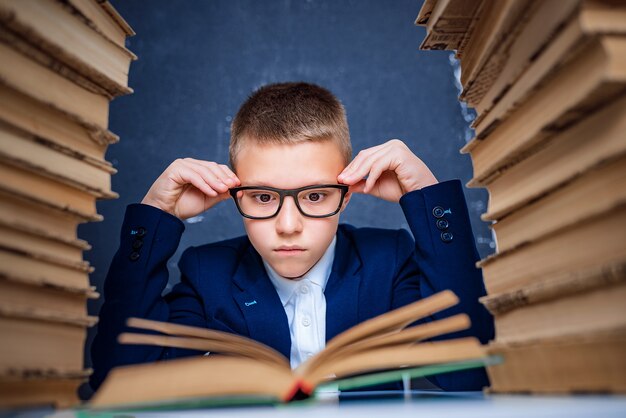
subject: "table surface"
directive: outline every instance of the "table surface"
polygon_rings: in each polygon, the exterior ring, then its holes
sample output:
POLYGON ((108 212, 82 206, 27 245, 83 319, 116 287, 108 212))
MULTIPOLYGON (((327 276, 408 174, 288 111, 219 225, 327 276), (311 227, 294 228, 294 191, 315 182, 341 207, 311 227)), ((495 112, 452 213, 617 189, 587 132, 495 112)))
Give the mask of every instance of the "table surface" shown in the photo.
POLYGON ((81 417, 107 418, 112 417, 160 418, 165 417, 249 417, 253 418, 268 417, 276 418, 287 417, 307 418, 312 417, 389 417, 398 418, 409 417, 413 418, 422 417, 496 418, 511 417, 535 418, 552 417, 589 417, 600 418, 621 417, 626 418, 626 396, 610 395, 565 395, 561 396, 533 395, 506 395, 484 394, 480 392, 453 392, 413 391, 409 394, 404 394, 400 392, 358 393, 342 394, 339 400, 336 395, 329 394, 328 398, 311 402, 305 401, 273 406, 237 407, 148 412, 106 412, 95 414, 70 410, 56 412, 39 410, 25 411, 12 416, 23 418, 46 417, 60 418, 81 417))

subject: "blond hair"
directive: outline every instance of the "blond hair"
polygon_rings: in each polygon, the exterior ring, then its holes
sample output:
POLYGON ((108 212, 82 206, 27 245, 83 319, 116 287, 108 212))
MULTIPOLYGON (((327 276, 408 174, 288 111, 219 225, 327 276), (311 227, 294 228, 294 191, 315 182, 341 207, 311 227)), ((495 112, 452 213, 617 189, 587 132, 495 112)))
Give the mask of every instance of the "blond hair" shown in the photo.
POLYGON ((230 166, 234 169, 236 158, 243 145, 248 141, 254 141, 258 144, 296 144, 308 141, 333 141, 338 145, 345 160, 346 166, 350 162, 352 153, 348 125, 344 107, 330 91, 317 85, 303 82, 286 82, 266 85, 258 89, 243 103, 232 122, 229 155, 230 166))

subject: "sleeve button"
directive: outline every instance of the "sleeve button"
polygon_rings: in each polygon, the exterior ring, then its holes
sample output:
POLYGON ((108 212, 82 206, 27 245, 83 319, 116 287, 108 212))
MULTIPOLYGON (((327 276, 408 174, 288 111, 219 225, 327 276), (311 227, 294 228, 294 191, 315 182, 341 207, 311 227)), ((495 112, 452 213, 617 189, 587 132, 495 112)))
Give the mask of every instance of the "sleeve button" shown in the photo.
POLYGON ((146 234, 147 231, 146 230, 144 227, 140 227, 138 228, 137 229, 136 236, 140 238, 143 238, 146 234))
POLYGON ((442 230, 446 230, 449 226, 449 222, 445 219, 439 219, 436 221, 436 225, 438 229, 442 230))
POLYGON ((143 241, 141 239, 137 239, 133 242, 132 247, 133 249, 137 250, 141 248, 143 244, 143 241))
POLYGON ((135 261, 136 261, 140 258, 140 254, 138 252, 134 251, 129 255, 129 259, 134 262, 135 261))
POLYGON ((444 213, 444 209, 440 206, 436 206, 435 208, 434 206, 432 213, 435 218, 439 218, 443 217, 444 213))
POLYGON ((442 232, 441 235, 441 240, 444 242, 451 242, 453 238, 453 234, 449 232, 442 232))

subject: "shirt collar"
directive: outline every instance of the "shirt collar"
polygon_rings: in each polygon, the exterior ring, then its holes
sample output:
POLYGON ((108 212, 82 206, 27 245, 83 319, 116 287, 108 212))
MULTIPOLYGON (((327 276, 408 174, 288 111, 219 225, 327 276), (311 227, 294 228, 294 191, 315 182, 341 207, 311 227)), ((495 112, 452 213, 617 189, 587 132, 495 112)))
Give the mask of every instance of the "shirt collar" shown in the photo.
POLYGON ((306 280, 315 285, 319 286, 324 291, 332 269, 335 254, 336 240, 335 236, 324 254, 316 264, 303 276, 297 279, 288 279, 281 276, 264 260, 262 261, 270 279, 276 290, 284 307, 289 302, 295 290, 299 287, 301 282, 306 280))

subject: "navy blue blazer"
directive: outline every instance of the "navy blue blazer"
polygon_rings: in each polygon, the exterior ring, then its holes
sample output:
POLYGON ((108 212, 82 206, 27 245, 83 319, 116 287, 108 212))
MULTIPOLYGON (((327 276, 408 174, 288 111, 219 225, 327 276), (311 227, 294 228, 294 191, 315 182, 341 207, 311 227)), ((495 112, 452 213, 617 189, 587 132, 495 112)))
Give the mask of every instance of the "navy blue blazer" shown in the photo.
MULTIPOLYGON (((121 232, 120 245, 112 261, 104 286, 104 298, 97 334, 91 348, 94 373, 91 379, 92 388, 97 389, 110 369, 116 366, 200 354, 196 351, 148 346, 120 345, 116 340, 119 333, 128 330, 124 321, 132 316, 226 331, 250 337, 274 348, 289 358, 291 344, 287 318, 279 297, 267 275, 260 257, 246 236, 186 249, 180 259, 181 282, 175 285, 170 293, 162 297, 168 278, 167 262, 176 250, 185 227, 178 218, 149 205, 131 204, 127 208, 121 232)), ((454 291, 460 299, 460 304, 427 318, 423 322, 465 312, 471 317, 472 327, 468 330, 447 335, 438 339, 475 335, 484 344, 494 336, 493 318, 477 299, 485 294, 481 271, 475 266, 478 257, 461 182, 451 180, 405 194, 399 201, 415 239, 405 230, 362 228, 341 224, 338 229, 335 258, 325 292, 327 306, 326 340, 365 320, 446 289, 454 291)), ((484 369, 438 375, 429 380, 445 390, 479 390, 489 383, 484 369)))

